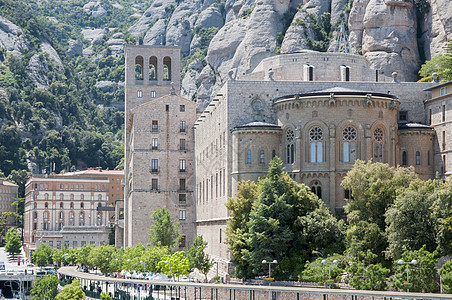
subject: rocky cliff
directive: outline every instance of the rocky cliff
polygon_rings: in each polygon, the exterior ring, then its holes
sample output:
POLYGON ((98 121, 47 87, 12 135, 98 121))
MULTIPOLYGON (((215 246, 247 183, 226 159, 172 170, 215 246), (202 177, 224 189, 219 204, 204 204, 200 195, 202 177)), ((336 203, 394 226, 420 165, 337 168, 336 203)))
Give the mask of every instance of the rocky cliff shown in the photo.
POLYGON ((204 0, 181 1, 169 0, 155 0, 137 22, 130 28, 130 32, 137 36, 142 35, 144 44, 168 44, 181 46, 187 67, 182 84, 182 93, 189 97, 197 96, 201 106, 205 105, 211 96, 227 78, 230 70, 234 71, 233 77, 239 77, 252 69, 254 62, 259 53, 272 52, 288 53, 306 49, 325 51, 334 51, 335 39, 342 21, 348 30, 352 52, 360 54, 368 58, 374 67, 381 70, 383 74, 389 75, 393 72, 398 72, 400 80, 413 81, 417 79, 417 72, 422 61, 443 52, 443 48, 452 36, 452 2, 448 0, 257 0, 228 0, 222 1, 204 0), (202 38, 211 40, 208 46, 198 43, 202 38), (215 35, 205 36, 208 29, 214 29, 215 35))

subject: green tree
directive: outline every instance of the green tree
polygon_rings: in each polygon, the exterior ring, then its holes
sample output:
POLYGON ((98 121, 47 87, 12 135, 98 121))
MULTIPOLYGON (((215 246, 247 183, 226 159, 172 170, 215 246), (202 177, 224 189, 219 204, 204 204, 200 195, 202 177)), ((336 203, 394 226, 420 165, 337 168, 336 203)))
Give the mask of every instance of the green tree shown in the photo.
POLYGON ((452 293, 452 260, 449 260, 443 265, 439 271, 439 273, 441 276, 441 284, 444 292, 450 294, 452 293))
MULTIPOLYGON (((440 289, 436 278, 437 270, 436 264, 438 260, 436 255, 438 254, 427 251, 425 244, 421 249, 412 251, 404 251, 402 255, 403 262, 411 262, 412 260, 416 260, 417 264, 409 266, 409 281, 413 284, 410 288, 410 292, 436 292, 440 289)), ((404 264, 400 265, 394 262, 395 276, 395 281, 393 287, 405 290, 407 289, 402 285, 406 280, 406 265, 404 264)))
POLYGON ((419 74, 422 77, 431 81, 431 74, 436 73, 445 81, 452 80, 452 42, 449 42, 447 46, 445 47, 446 53, 445 55, 437 55, 424 63, 421 67, 419 74))
POLYGON ((105 274, 112 270, 111 269, 110 265, 111 265, 114 254, 117 252, 117 248, 113 245, 101 245, 103 246, 96 247, 90 252, 88 260, 90 261, 92 266, 96 266, 103 274, 105 274))
POLYGON ((162 261, 160 261, 158 265, 160 270, 169 277, 176 276, 185 275, 189 274, 190 268, 190 264, 189 259, 185 256, 183 251, 179 251, 169 255, 165 256, 162 261))
POLYGON ((382 291, 387 290, 387 282, 389 278, 390 274, 390 270, 383 267, 380 263, 374 264, 367 264, 366 261, 374 261, 377 256, 369 251, 365 255, 361 255, 366 259, 363 261, 353 261, 347 269, 349 283, 353 288, 363 290, 378 290, 382 291))
POLYGON ((16 228, 10 228, 7 232, 5 239, 6 244, 5 246, 5 250, 14 256, 21 253, 21 249, 22 245, 19 235, 16 228))
POLYGON ((94 250, 95 246, 90 244, 85 244, 82 248, 78 250, 77 255, 77 263, 79 263, 83 265, 90 265, 89 256, 90 252, 94 250))
POLYGON ((340 274, 344 272, 344 270, 348 264, 346 258, 341 255, 336 254, 326 259, 322 258, 318 258, 312 262, 307 261, 301 274, 300 280, 306 282, 315 282, 319 284, 325 284, 326 280, 329 279, 329 271, 331 271, 331 278, 337 282, 341 281, 340 280, 340 274), (330 267, 328 263, 324 264, 321 262, 324 260, 331 263, 335 260, 337 260, 339 264, 331 264, 330 267))
POLYGON ((347 231, 347 250, 349 254, 355 256, 361 253, 365 253, 370 249, 372 253, 379 254, 378 261, 383 262, 384 258, 383 254, 388 244, 385 232, 386 226, 385 214, 387 210, 395 201, 397 195, 403 191, 416 177, 413 168, 391 167, 387 164, 379 163, 365 162, 357 160, 352 170, 348 172, 342 183, 345 189, 352 191, 352 196, 345 207, 349 224, 347 231))
POLYGON ((24 198, 25 196, 25 185, 28 180, 31 176, 31 173, 24 169, 20 170, 12 170, 8 177, 5 179, 18 185, 18 197, 20 198, 24 198))
MULTIPOLYGON (((436 241, 439 246, 439 250, 442 255, 452 255, 452 188, 452 184, 450 181, 445 184, 443 184, 435 189, 435 193, 431 196, 435 198, 435 200, 432 206, 432 212, 435 222, 436 241)), ((434 182, 439 185, 438 181, 434 182)))
POLYGON ((187 253, 187 256, 189 260, 191 268, 197 268, 201 273, 205 275, 205 278, 207 282, 207 275, 214 263, 210 258, 208 254, 204 253, 208 243, 204 241, 202 236, 197 236, 194 241, 187 253))
POLYGON ((249 216, 253 205, 256 201, 260 193, 260 184, 252 181, 243 181, 238 183, 238 190, 235 198, 230 197, 227 202, 226 206, 230 212, 231 219, 227 221, 226 234, 226 243, 229 244, 229 250, 234 260, 235 266, 235 270, 238 276, 242 278, 246 278, 252 275, 252 268, 243 258, 242 250, 247 249, 246 239, 249 231, 248 228, 249 216))
POLYGON ((170 213, 166 208, 163 207, 152 212, 153 225, 150 226, 149 231, 149 235, 151 242, 154 246, 167 246, 172 249, 178 246, 180 239, 179 228, 178 230, 179 223, 174 223, 170 213))
POLYGON ((42 267, 46 266, 52 262, 54 249, 49 246, 46 244, 42 244, 41 246, 34 251, 32 255, 32 259, 34 264, 40 267, 42 267))
POLYGON ((55 299, 58 300, 84 300, 85 298, 85 294, 82 289, 80 285, 80 281, 78 279, 74 279, 71 284, 65 285, 61 292, 61 293, 58 294, 55 299))
POLYGON ((140 266, 141 267, 143 267, 143 271, 144 271, 144 267, 146 267, 146 272, 153 272, 157 273, 159 270, 158 263, 163 260, 164 257, 170 254, 170 251, 168 247, 148 247, 145 252, 141 258, 141 260, 145 263, 141 266, 141 263, 140 266))
POLYGON ((58 276, 56 275, 47 275, 42 278, 38 278, 34 283, 30 291, 31 294, 35 300, 54 300, 57 295, 58 291, 58 276))
POLYGON ((431 209, 435 199, 432 195, 435 189, 435 183, 431 181, 426 181, 414 180, 405 192, 398 196, 393 206, 388 209, 386 213, 386 219, 387 227, 386 231, 389 244, 387 254, 393 259, 400 257, 404 250, 415 250, 420 249, 423 245, 427 245, 426 250, 433 252, 437 247, 436 242, 435 221, 431 209))
POLYGON ((109 293, 105 292, 104 292, 101 294, 101 298, 99 299, 104 300, 113 300, 109 293))

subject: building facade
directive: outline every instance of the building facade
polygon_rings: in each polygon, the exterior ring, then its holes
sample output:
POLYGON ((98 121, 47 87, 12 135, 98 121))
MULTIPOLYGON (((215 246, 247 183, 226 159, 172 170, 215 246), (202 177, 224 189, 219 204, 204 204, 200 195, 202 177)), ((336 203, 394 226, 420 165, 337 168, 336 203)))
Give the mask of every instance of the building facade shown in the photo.
POLYGON ((101 171, 97 169, 56 175, 34 175, 26 182, 24 222, 24 242, 27 253, 31 253, 43 243, 59 249, 63 247, 79 248, 86 244, 100 245, 109 243, 109 235, 111 231, 111 216, 114 212, 110 198, 112 188, 116 189, 119 180, 120 186, 122 177, 121 172, 113 171, 101 171))
POLYGON ((426 89, 432 93, 432 97, 425 102, 426 122, 429 125, 434 128, 436 133, 434 139, 434 157, 432 157, 435 168, 435 174, 439 177, 449 180, 452 169, 452 117, 450 113, 452 109, 452 81, 451 81, 426 89))
POLYGON ((151 242, 147 232, 152 224, 151 215, 154 210, 164 207, 169 210, 175 222, 180 224, 179 229, 182 236, 180 247, 193 243, 194 237, 194 221, 195 217, 194 202, 194 149, 193 126, 196 116, 196 103, 178 96, 180 77, 180 47, 166 47, 126 46, 126 113, 125 154, 125 176, 126 180, 125 193, 124 246, 134 246, 140 243, 145 245, 151 242), (142 65, 143 59, 146 63, 142 65))
MULTIPOLYGON (((7 213, 16 212, 16 206, 11 206, 18 196, 18 185, 4 180, 0 177, 0 214, 7 213)), ((15 225, 15 218, 11 216, 6 218, 6 224, 9 226, 15 225)))

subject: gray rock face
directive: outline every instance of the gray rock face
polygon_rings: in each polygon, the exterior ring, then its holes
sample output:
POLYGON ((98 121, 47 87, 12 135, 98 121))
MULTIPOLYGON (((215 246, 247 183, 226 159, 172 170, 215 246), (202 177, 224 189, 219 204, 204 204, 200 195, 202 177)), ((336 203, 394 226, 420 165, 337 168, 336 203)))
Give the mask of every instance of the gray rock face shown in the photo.
POLYGON ((115 91, 118 87, 118 85, 116 82, 108 81, 100 81, 95 84, 95 85, 97 88, 103 92, 111 92, 115 91))
POLYGON ((93 44, 99 41, 104 38, 108 31, 107 29, 96 29, 84 28, 86 29, 82 29, 82 34, 84 38, 85 39, 89 41, 93 44))
POLYGON ((425 58, 429 59, 439 54, 444 54, 444 50, 443 48, 447 43, 447 41, 452 39, 452 1, 448 0, 429 0, 430 8, 424 19, 420 20, 422 33, 422 39, 424 42, 425 58))
POLYGON ((31 58, 29 62, 27 70, 29 75, 32 80, 36 85, 37 88, 46 89, 49 87, 49 83, 47 75, 46 75, 49 70, 47 60, 45 56, 41 54, 36 54, 31 57, 31 58))
POLYGON ((210 6, 199 14, 198 18, 194 26, 196 27, 199 26, 206 28, 214 27, 221 28, 224 24, 224 20, 222 15, 218 8, 214 6, 210 6))
POLYGON ((69 43, 68 50, 66 51, 67 55, 71 57, 84 55, 83 54, 83 46, 80 40, 70 40, 69 43))
POLYGON ((22 29, 17 26, 8 20, 0 16, 0 47, 4 48, 8 52, 10 52, 16 56, 21 56, 30 50, 30 46, 28 41, 24 38, 22 29))

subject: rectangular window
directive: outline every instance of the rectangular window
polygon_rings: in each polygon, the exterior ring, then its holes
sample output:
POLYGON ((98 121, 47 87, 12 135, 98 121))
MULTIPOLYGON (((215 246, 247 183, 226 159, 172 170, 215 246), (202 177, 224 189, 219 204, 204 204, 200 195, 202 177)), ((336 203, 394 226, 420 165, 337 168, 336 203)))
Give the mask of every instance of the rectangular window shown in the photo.
POLYGON ((407 122, 408 120, 408 115, 407 117, 408 112, 406 111, 400 111, 399 114, 399 121, 402 122, 407 122))
POLYGON ((65 241, 64 243, 65 247, 69 248, 69 241, 65 241))
POLYGON ((53 241, 49 241, 49 246, 52 247, 53 247, 53 241))
POLYGON ((432 123, 432 109, 429 109, 428 124, 431 125, 432 123))
POLYGON ((169 110, 169 105, 166 105, 165 108, 168 113, 169 110))
POLYGON ((443 173, 445 174, 447 172, 446 169, 446 155, 443 155, 443 173))
POLYGON ((61 241, 57 241, 57 249, 61 249, 61 241))
POLYGON ((186 170, 186 160, 180 160, 180 172, 185 172, 186 170))
POLYGON ((156 98, 156 91, 151 91, 151 98, 156 98))
POLYGON ((37 230, 37 223, 33 223, 33 230, 37 230))
POLYGON ((344 199, 349 200, 351 199, 351 191, 346 189, 345 191, 344 189, 344 199))
POLYGON ((138 90, 137 93, 137 98, 142 98, 142 90, 138 90))
POLYGON ((77 241, 73 241, 73 247, 75 250, 78 246, 77 243, 78 245, 77 241))
POLYGON ((186 247, 186 236, 184 235, 182 235, 180 241, 180 247, 186 247))
POLYGON ((447 94, 447 87, 444 87, 440 89, 440 96, 443 96, 447 94))
POLYGON ((158 149, 158 138, 152 138, 152 150, 154 150, 158 149))
POLYGON ((179 194, 179 203, 182 204, 186 204, 186 194, 179 194))
POLYGON ((430 162, 430 152, 428 152, 427 155, 427 161, 428 165, 432 164, 430 162))
POLYGON ((186 132, 186 122, 184 121, 180 121, 180 132, 186 132))
POLYGON ((186 180, 181 178, 179 181, 179 190, 184 191, 186 188, 186 180))
POLYGON ((251 159, 251 150, 248 150, 247 153, 246 163, 249 164, 251 164, 252 160, 251 159))
POLYGON ((416 165, 420 165, 421 163, 420 158, 421 160, 420 156, 420 152, 418 150, 416 153, 416 165))
POLYGON ((179 220, 186 220, 186 210, 180 210, 179 213, 179 220))
POLYGON ((158 132, 158 122, 157 120, 153 120, 152 123, 152 132, 158 132))
POLYGON ((43 185, 42 182, 39 186, 39 190, 43 190, 43 185))
POLYGON ((81 188, 82 192, 84 189, 84 185, 82 183, 81 188))
POLYGON ((185 105, 180 105, 180 112, 185 112, 185 105))
POLYGON ((442 144, 443 150, 446 150, 446 132, 444 131, 442 131, 442 144))
POLYGON ((48 190, 48 184, 45 184, 45 190, 48 190))
POLYGON ((264 150, 260 150, 260 164, 264 164, 265 162, 265 154, 264 150))
POLYGON ((180 139, 180 150, 186 150, 186 143, 185 139, 180 139))
POLYGON ((350 81, 350 67, 346 67, 345 70, 345 81, 350 81))
POLYGON ((152 159, 151 170, 153 172, 158 172, 158 159, 152 159))
POLYGON ((155 179, 155 178, 151 180, 152 186, 151 185, 152 190, 158 190, 158 179, 155 179))
POLYGON ((444 103, 442 106, 442 122, 445 122, 446 118, 446 107, 444 103))

